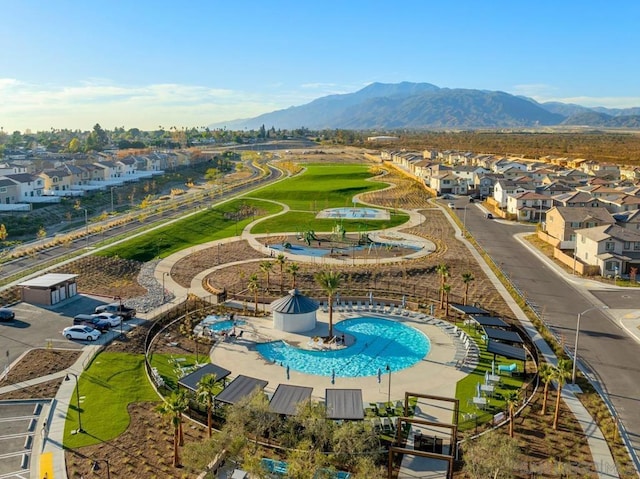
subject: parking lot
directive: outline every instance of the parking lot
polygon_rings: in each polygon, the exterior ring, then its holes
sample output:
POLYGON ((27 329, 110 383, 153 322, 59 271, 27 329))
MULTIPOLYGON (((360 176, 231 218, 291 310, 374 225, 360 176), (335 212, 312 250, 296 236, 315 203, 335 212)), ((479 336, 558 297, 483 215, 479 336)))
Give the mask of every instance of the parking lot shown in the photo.
POLYGON ((93 313, 96 306, 107 302, 89 296, 77 295, 54 306, 46 307, 22 302, 9 307, 17 314, 15 320, 8 322, 0 322, 0 357, 2 361, 0 365, 0 372, 29 349, 47 347, 80 349, 84 343, 77 341, 70 341, 62 337, 62 331, 65 327, 71 326, 74 315, 82 313, 93 313))

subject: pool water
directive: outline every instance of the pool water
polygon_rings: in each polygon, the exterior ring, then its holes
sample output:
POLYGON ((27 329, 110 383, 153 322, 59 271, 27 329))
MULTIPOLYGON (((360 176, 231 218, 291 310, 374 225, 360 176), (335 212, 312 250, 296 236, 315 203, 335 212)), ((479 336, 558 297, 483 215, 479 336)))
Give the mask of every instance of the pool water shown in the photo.
POLYGON ((243 320, 234 320, 236 321, 228 320, 217 321, 209 324, 206 326, 211 330, 217 332, 221 331, 230 330, 235 326, 241 326, 247 323, 243 320))
POLYGON ((343 333, 354 337, 356 342, 348 347, 340 349, 323 351, 298 349, 280 341, 259 344, 255 347, 265 359, 296 371, 312 375, 344 377, 363 377, 384 374, 388 364, 391 371, 398 371, 412 366, 426 356, 430 350, 430 342, 428 337, 416 329, 396 321, 370 317, 360 317, 339 322, 334 327, 337 337, 343 333))

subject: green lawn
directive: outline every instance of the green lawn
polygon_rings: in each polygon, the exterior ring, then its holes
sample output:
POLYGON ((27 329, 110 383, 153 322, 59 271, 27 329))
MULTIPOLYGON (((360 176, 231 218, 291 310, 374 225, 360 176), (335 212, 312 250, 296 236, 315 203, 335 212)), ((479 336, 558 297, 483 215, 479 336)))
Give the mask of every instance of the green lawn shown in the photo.
POLYGON ((155 353, 150 358, 151 367, 156 368, 158 372, 162 377, 167 387, 171 389, 176 388, 179 379, 178 375, 177 366, 184 368, 194 368, 198 362, 201 364, 211 362, 207 354, 210 346, 202 345, 202 354, 200 354, 196 359, 196 355, 192 354, 175 355, 155 353), (180 359, 177 363, 174 359, 180 359))
POLYGON ((280 206, 272 203, 253 199, 236 199, 212 209, 208 209, 184 219, 104 250, 96 254, 104 256, 113 256, 145 262, 157 257, 166 257, 178 251, 201 244, 216 240, 239 235, 244 227, 256 218, 276 213, 281 210, 280 206), (257 214, 236 222, 232 215, 239 209, 242 204, 256 209, 257 214))
POLYGON ((386 183, 365 181, 373 176, 369 171, 370 165, 348 164, 307 164, 306 171, 301 174, 251 193, 251 197, 268 199, 288 204, 294 210, 317 212, 326 208, 351 206, 353 198, 357 194, 380 189, 387 187, 386 183))
MULTIPOLYGON (((127 406, 131 403, 145 401, 158 401, 158 396, 149 384, 145 373, 144 358, 143 354, 113 353, 103 352, 97 356, 86 371, 81 374, 79 379, 80 407, 82 426, 85 433, 72 435, 70 431, 78 429, 78 417, 75 390, 70 402, 71 406, 68 410, 63 443, 65 447, 74 448, 95 444, 110 440, 122 434, 127 428, 130 422, 127 406)), ((71 375, 71 381, 76 380, 71 375)))
MULTIPOLYGON (((469 328, 464 329, 477 342, 480 352, 480 360, 477 368, 470 374, 458 382, 456 389, 456 397, 460 402, 460 429, 464 430, 476 426, 474 421, 465 422, 463 414, 477 414, 479 423, 491 420, 493 415, 506 410, 506 404, 503 398, 508 391, 519 391, 523 384, 523 379, 511 377, 505 374, 501 375, 501 383, 495 387, 494 394, 489 400, 489 408, 480 411, 474 404, 467 404, 476 394, 476 388, 478 383, 484 384, 486 370, 491 374, 491 363, 493 359, 493 354, 487 352, 485 344, 481 340, 479 334, 473 332, 469 333, 469 328)), ((522 371, 522 362, 497 356, 495 364, 496 374, 498 373, 498 365, 509 365, 515 362, 518 366, 518 370, 522 371)))

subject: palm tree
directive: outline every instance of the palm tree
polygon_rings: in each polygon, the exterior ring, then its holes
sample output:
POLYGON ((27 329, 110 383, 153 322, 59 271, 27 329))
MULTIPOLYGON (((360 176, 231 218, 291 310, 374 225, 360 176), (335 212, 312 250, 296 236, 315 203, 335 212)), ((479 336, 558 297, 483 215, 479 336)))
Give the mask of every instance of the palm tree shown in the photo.
POLYGON ((512 390, 505 393, 504 397, 508 411, 509 415, 510 422, 509 427, 509 433, 510 437, 514 438, 514 419, 515 409, 518 403, 519 403, 520 395, 519 391, 515 390, 512 390))
POLYGON ((341 273, 328 270, 319 272, 315 276, 315 280, 326 293, 328 298, 329 310, 329 337, 333 338, 333 298, 339 289, 342 277, 341 273))
POLYGON ((298 264, 296 263, 290 263, 287 268, 288 273, 291 275, 292 279, 292 289, 296 289, 296 279, 298 272, 300 268, 298 264))
POLYGON ((176 390, 160 405, 157 407, 157 411, 164 417, 169 417, 173 429, 174 441, 174 449, 173 466, 176 467, 180 465, 179 446, 185 442, 182 433, 182 413, 187 410, 188 401, 185 390, 176 390))
POLYGON ((449 317, 449 296, 451 289, 451 285, 445 283, 442 287, 443 298, 445 303, 445 317, 449 317))
POLYGON ((539 378, 544 383, 543 401, 542 406, 541 415, 545 415, 548 396, 549 386, 554 378, 554 370, 553 366, 548 363, 542 363, 539 368, 538 373, 539 378))
POLYGON ((436 271, 440 276, 441 279, 440 284, 440 308, 444 307, 443 306, 444 298, 444 292, 443 288, 446 278, 449 274, 449 267, 446 263, 441 263, 436 267, 436 271))
POLYGON ((286 261, 286 257, 284 254, 280 253, 276 258, 275 262, 279 265, 280 273, 280 290, 281 294, 283 292, 284 282, 284 278, 283 274, 284 266, 286 261))
POLYGON ((255 273, 249 276, 248 289, 254 295, 255 311, 256 317, 258 312, 258 293, 260 286, 258 275, 255 273))
POLYGON ((462 274, 462 280, 465 286, 463 302, 463 305, 467 306, 468 294, 469 286, 470 282, 474 281, 475 279, 472 273, 468 272, 462 274))
POLYGON ((561 394, 562 388, 566 382, 567 379, 571 377, 572 363, 569 359, 559 359, 557 365, 554 369, 554 378, 557 383, 557 392, 555 409, 553 425, 553 429, 557 431, 559 416, 561 394))
POLYGON ((199 402, 205 404, 207 409, 207 415, 208 437, 212 437, 212 421, 213 399, 218 386, 216 384, 217 378, 215 374, 205 374, 197 383, 196 395, 199 402))
POLYGON ((270 272, 272 271, 273 267, 273 263, 270 261, 262 261, 260 264, 260 269, 265 275, 266 285, 266 289, 269 290, 269 284, 270 272))

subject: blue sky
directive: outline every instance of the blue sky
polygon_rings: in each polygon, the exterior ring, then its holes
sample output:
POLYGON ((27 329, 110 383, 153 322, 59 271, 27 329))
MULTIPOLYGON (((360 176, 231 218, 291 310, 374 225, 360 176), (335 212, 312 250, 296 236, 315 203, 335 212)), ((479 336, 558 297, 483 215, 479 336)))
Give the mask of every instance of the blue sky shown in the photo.
POLYGON ((191 2, 131 0, 0 0, 0 125, 4 131, 59 128, 90 129, 96 122, 109 129, 119 126, 147 129, 203 125, 246 117, 301 104, 329 94, 355 92, 372 82, 395 83, 403 81, 432 83, 441 87, 498 90, 530 96, 540 101, 557 100, 591 106, 623 107, 640 106, 639 27, 640 3, 634 0, 605 1, 467 1, 437 2, 425 0, 388 1, 330 0, 314 3, 297 0, 247 1, 196 0, 191 2))

